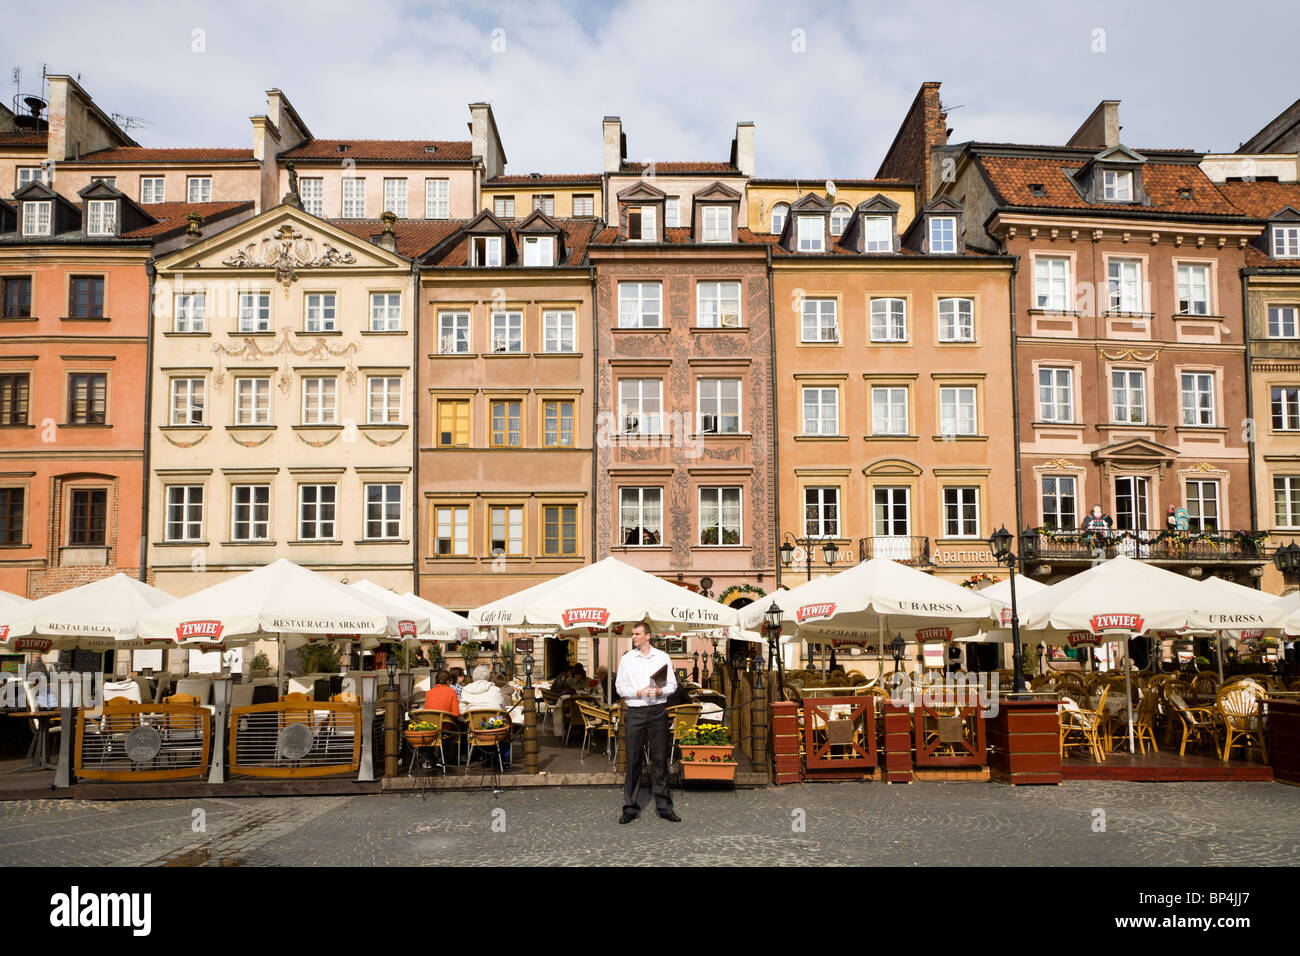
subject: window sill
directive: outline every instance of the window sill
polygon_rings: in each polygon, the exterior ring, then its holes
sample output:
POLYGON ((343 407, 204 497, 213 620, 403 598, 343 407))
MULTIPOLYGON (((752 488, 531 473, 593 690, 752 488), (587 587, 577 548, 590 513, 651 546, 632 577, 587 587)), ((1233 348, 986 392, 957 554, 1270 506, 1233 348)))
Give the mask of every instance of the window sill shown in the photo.
POLYGON ((61 428, 111 428, 114 426, 110 423, 61 423, 56 427, 61 428))
POLYGON ((364 538, 353 541, 354 545, 408 545, 411 543, 409 539, 403 538, 364 538))
POLYGON ((480 354, 483 359, 517 359, 530 357, 530 353, 523 351, 493 351, 480 354))
POLYGON ((309 539, 307 540, 290 540, 286 543, 291 546, 340 546, 345 543, 340 539, 309 539))
POLYGON ((159 541, 153 543, 152 547, 175 548, 204 548, 208 547, 210 543, 206 540, 196 539, 197 540, 174 541, 159 541))
POLYGON ((1031 316, 1039 316, 1061 318, 1077 318, 1085 316, 1085 312, 1077 310, 1043 309, 1045 308, 1031 308, 1027 310, 1027 314, 1031 316))
POLYGON ((906 441, 919 441, 919 436, 910 434, 873 434, 864 436, 864 440, 869 442, 906 441))
POLYGON ((8 424, 0 424, 0 429, 35 429, 35 424, 17 423, 10 423, 8 424))
MULTIPOLYGON (((405 430, 410 427, 405 423, 366 423, 355 426, 360 430, 365 431, 383 429, 396 429, 405 430)), ((298 426, 301 427, 309 427, 307 426, 298 426)))
POLYGON ((254 424, 231 424, 224 426, 228 431, 273 431, 277 429, 278 425, 269 423, 260 425, 254 424))
POLYGON ((1108 310, 1102 314, 1105 318, 1112 319, 1127 319, 1150 320, 1156 317, 1154 313, 1142 311, 1108 310))
POLYGON ((111 317, 105 316, 62 316, 59 321, 70 322, 112 322, 111 317))
POLYGON ((1175 313, 1170 317, 1175 321, 1184 321, 1188 320, 1195 321, 1203 321, 1226 322, 1227 318, 1221 315, 1213 314, 1179 313, 1175 313))
POLYGON ((867 346, 872 347, 901 346, 908 346, 913 344, 911 339, 893 340, 884 340, 868 339, 867 346))
POLYGON ((205 331, 189 332, 180 332, 172 330, 162 332, 163 337, 194 338, 202 338, 211 337, 213 333, 205 331))
POLYGON ((616 335, 630 335, 643 334, 666 333, 670 331, 669 327, 663 326, 657 326, 653 327, 614 327, 609 330, 616 335))
POLYGON ((40 318, 33 316, 4 316, 0 317, 0 323, 38 322, 40 318))
POLYGON ((688 549, 692 552, 701 552, 705 553, 722 552, 747 552, 752 551, 752 545, 739 544, 735 545, 693 545, 688 549))
POLYGON ((706 433, 700 432, 689 435, 694 439, 701 439, 707 441, 723 441, 727 440, 746 441, 751 441, 753 437, 752 432, 716 432, 706 433))
POLYGON ((1175 432, 1180 434, 1185 433, 1196 433, 1227 434, 1229 430, 1227 427, 1211 425, 1176 425, 1175 432))
POLYGON ((583 357, 583 353, 578 351, 544 351, 532 353, 534 358, 549 359, 553 359, 574 358, 579 359, 583 357))
POLYGON ((647 545, 643 546, 627 545, 610 547, 610 552, 631 553, 671 553, 672 549, 666 545, 647 545))
POLYGON ((342 336, 342 330, 317 331, 295 330, 292 333, 297 336, 310 337, 321 337, 342 336))
POLYGON ((165 432, 181 432, 210 431, 213 426, 200 424, 198 425, 164 425, 158 426, 160 431, 165 432))
POLYGON ((297 424, 290 427, 295 431, 340 431, 345 427, 341 424, 297 424))
POLYGON ((714 327, 694 326, 689 329, 692 334, 705 333, 747 333, 751 330, 749 326, 726 326, 714 327))
POLYGON ((1035 420, 1031 422, 1031 427, 1036 428, 1044 427, 1047 428, 1084 428, 1086 423, 1081 422, 1069 421, 1035 420))
POLYGON ((839 340, 835 340, 831 341, 827 340, 814 341, 804 340, 801 339, 798 344, 801 347, 841 347, 845 344, 839 340))
POLYGON ((972 435, 962 434, 960 435, 936 435, 932 436, 934 441, 939 442, 963 441, 970 442, 983 442, 988 441, 988 435, 972 435))
POLYGON ((976 340, 938 340, 936 344, 939 346, 954 346, 975 347, 981 344, 976 340))
POLYGON ((221 546, 226 547, 272 547, 278 543, 273 540, 232 540, 220 542, 221 546))
POLYGON ((480 353, 472 352, 437 352, 435 353, 427 353, 428 359, 472 359, 480 357, 480 353))
POLYGON ((407 329, 398 329, 396 330, 363 330, 359 333, 364 336, 403 336, 409 334, 407 329))
POLYGON ((33 546, 29 541, 28 543, 12 544, 0 544, 0 551, 30 550, 33 546))
POLYGON ((232 337, 274 337, 278 334, 272 330, 258 331, 247 331, 229 330, 225 333, 232 337))
POLYGON ((845 442, 849 440, 849 435, 795 435, 793 439, 797 442, 845 442))

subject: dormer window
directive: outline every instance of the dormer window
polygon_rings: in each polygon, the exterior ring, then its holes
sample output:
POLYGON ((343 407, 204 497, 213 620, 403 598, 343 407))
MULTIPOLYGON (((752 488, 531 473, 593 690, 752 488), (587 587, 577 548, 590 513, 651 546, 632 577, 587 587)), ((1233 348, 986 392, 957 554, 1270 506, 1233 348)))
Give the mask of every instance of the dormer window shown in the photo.
POLYGON ((1102 200, 1113 202, 1129 202, 1133 200, 1133 174, 1127 171, 1103 170, 1102 175, 1102 200))
POLYGON ((665 200, 665 211, 664 222, 665 228, 675 228, 680 226, 680 201, 678 197, 673 197, 665 200))
POLYGON ((928 251, 933 254, 954 254, 958 251, 956 218, 951 216, 930 216, 928 223, 928 251))
POLYGON ((192 204, 212 202, 212 178, 208 176, 192 176, 187 179, 187 201, 192 204))
POLYGON ((789 203, 780 202, 774 205, 772 209, 771 232, 774 235, 780 235, 784 228, 785 222, 789 212, 789 203))
POLYGON ((523 239, 524 266, 554 266, 554 236, 528 236, 523 239))
POLYGON ((838 204, 833 207, 830 217, 830 231, 831 235, 836 236, 842 235, 848 224, 851 217, 852 211, 848 205, 842 204, 838 204))
POLYGON ((114 236, 117 231, 117 200, 87 200, 87 236, 114 236))
POLYGON ((23 227, 22 231, 24 236, 47 236, 51 235, 52 211, 52 201, 47 200, 43 201, 27 201, 23 203, 23 227))
POLYGON ((1276 225, 1272 227, 1272 254, 1274 258, 1285 259, 1293 259, 1300 258, 1300 225, 1276 225))
POLYGON ((633 241, 653 242, 657 240, 657 211, 655 206, 651 205, 644 206, 630 206, 627 211, 628 227, 628 240, 633 241))
POLYGON ((821 216, 798 216, 797 220, 798 234, 797 250, 801 252, 822 252, 825 248, 824 223, 821 216))
POLYGON ((731 208, 724 206, 707 206, 702 209, 703 237, 703 242, 729 242, 731 238, 731 208))
POLYGON ((472 256, 470 265, 477 267, 500 267, 503 263, 503 238, 499 236, 474 236, 471 241, 472 256))
POLYGON ((892 217, 886 216, 864 216, 863 220, 864 240, 864 252, 873 253, 892 252, 894 247, 893 238, 892 217))

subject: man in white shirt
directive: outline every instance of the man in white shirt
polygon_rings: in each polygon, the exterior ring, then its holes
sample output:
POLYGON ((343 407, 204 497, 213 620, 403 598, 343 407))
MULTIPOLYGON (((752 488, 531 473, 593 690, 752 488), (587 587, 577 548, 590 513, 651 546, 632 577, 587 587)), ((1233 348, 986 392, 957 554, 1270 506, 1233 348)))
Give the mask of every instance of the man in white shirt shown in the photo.
POLYGON ((665 701, 677 688, 671 660, 667 654, 651 645, 652 634, 648 624, 639 621, 632 629, 633 649, 624 654, 619 663, 615 688, 626 703, 625 736, 627 763, 621 824, 630 823, 639 813, 638 797, 644 760, 644 745, 649 741, 651 786, 659 817, 674 822, 681 822, 673 808, 669 786, 670 726, 665 701), (663 685, 654 680, 653 674, 662 669, 667 670, 663 685))

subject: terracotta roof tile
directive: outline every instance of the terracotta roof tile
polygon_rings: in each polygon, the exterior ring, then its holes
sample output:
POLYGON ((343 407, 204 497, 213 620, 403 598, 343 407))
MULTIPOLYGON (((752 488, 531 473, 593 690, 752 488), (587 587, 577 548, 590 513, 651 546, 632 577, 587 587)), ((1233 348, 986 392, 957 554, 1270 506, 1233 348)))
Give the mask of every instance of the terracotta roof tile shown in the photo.
POLYGON ((44 147, 47 143, 47 134, 43 132, 19 131, 0 132, 0 148, 21 147, 44 147))
POLYGON ((553 184, 557 185, 568 184, 598 185, 602 179, 602 175, 598 173, 584 173, 580 174, 527 174, 498 176, 484 182, 484 187, 541 184, 553 184))
POLYGON ((112 147, 82 156, 80 160, 72 160, 68 163, 101 164, 171 163, 175 162, 194 163, 254 162, 254 157, 252 149, 222 148, 189 148, 112 147))
MULTIPOLYGON (((453 233, 463 225, 463 220, 399 220, 394 227, 398 254, 408 258, 416 258, 453 233)), ((333 226, 369 242, 383 233, 383 223, 377 219, 365 220, 350 219, 346 220, 329 220, 333 226)))
POLYGON ((253 208, 253 202, 216 202, 195 204, 183 203, 166 203, 152 204, 142 207, 148 214, 159 220, 158 222, 123 234, 122 238, 136 239, 156 237, 189 227, 187 217, 189 213, 196 212, 203 216, 206 223, 215 223, 238 211, 253 208))
MULTIPOLYGON (((652 163, 656 173, 674 174, 709 173, 739 174, 738 168, 728 162, 689 161, 685 162, 656 162, 652 163)), ((646 170, 651 164, 642 162, 635 162, 623 161, 621 169, 622 173, 640 173, 646 170)))
POLYGON ((1245 264, 1249 268, 1300 270, 1300 259, 1275 259, 1254 245, 1247 245, 1245 251, 1245 264))
POLYGON ((1264 181, 1252 182, 1228 182, 1219 184, 1219 188, 1228 199, 1246 215, 1256 218, 1267 219, 1286 207, 1290 207, 1300 212, 1300 183, 1288 183, 1264 181))
POLYGON ((750 186, 795 186, 810 191, 824 191, 824 183, 829 180, 839 187, 852 188, 872 187, 876 185, 909 186, 917 185, 911 181, 899 178, 841 178, 831 176, 827 177, 769 178, 755 178, 750 180, 750 186))
MULTIPOLYGON (((555 223, 565 230, 566 260, 560 265, 570 268, 584 266, 587 248, 597 224, 596 220, 554 218, 555 223)), ((461 236, 454 244, 440 254, 436 261, 430 264, 435 267, 464 267, 469 261, 469 237, 461 236)), ((448 227, 440 238, 445 238, 470 224, 474 220, 449 220, 444 222, 448 227)), ((518 246, 518 239, 512 225, 511 231, 518 246)), ((427 251, 434 243, 430 242, 420 253, 427 251)))
POLYGON ((470 141, 330 139, 313 139, 279 154, 280 160, 326 160, 337 162, 349 157, 358 161, 424 163, 469 162, 471 158, 472 145, 470 141), (347 147, 341 152, 339 146, 347 147), (431 146, 433 153, 427 151, 431 146))
MULTIPOLYGON (((640 245, 677 245, 706 247, 720 245, 716 243, 697 242, 692 239, 690 227, 669 227, 665 229, 662 243, 649 243, 629 242, 621 238, 618 226, 607 226, 591 239, 591 245, 626 245, 634 248, 640 245)), ((768 245, 778 237, 765 233, 755 233, 746 228, 738 228, 737 234, 738 245, 768 245)))

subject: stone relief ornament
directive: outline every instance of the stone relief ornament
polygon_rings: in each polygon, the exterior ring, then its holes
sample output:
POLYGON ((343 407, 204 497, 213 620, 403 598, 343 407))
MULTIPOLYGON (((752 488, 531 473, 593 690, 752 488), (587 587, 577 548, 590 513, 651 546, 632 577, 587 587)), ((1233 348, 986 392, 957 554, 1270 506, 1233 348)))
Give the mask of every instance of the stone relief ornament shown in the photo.
POLYGON ((339 249, 329 243, 304 234, 290 224, 284 224, 272 235, 250 243, 240 248, 229 258, 222 260, 222 264, 233 268, 274 269, 276 280, 282 284, 287 299, 291 284, 296 280, 297 270, 327 267, 357 262, 351 252, 339 249))
POLYGON ((213 390, 219 393, 223 390, 226 380, 225 360, 229 359, 251 362, 267 358, 280 357, 282 368, 276 375, 278 387, 286 395, 291 392, 294 378, 288 367, 290 357, 307 358, 312 361, 325 361, 332 358, 346 358, 347 366, 344 372, 344 381, 350 391, 355 389, 360 379, 354 358, 360 347, 354 342, 337 348, 333 347, 323 338, 317 337, 300 347, 295 345, 291 337, 292 329, 287 326, 280 329, 280 335, 274 347, 265 348, 252 337, 244 338, 238 347, 213 344, 213 351, 217 356, 218 365, 213 380, 213 390))

